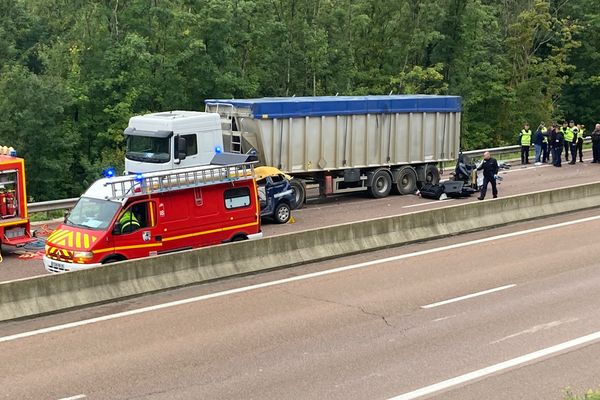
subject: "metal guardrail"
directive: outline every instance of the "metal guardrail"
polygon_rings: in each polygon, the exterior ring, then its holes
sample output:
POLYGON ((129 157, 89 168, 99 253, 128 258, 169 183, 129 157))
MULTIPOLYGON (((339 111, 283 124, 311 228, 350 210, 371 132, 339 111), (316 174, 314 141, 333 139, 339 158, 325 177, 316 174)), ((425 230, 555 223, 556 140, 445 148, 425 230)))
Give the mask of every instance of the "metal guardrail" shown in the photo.
MULTIPOLYGON (((462 151, 463 155, 470 156, 483 156, 483 153, 487 151, 495 155, 499 155, 517 152, 521 151, 520 150, 521 145, 511 145, 513 146, 508 146, 492 148, 483 149, 467 151, 462 151)), ((591 137, 584 137, 584 144, 591 143, 591 137)), ((533 151, 533 145, 532 148, 533 151)))
MULTIPOLYGON (((65 209, 69 209, 74 207, 79 198, 71 198, 69 199, 65 199, 41 202, 31 203, 28 204, 28 209, 30 213, 37 212, 44 212, 65 209)), ((476 150, 464 151, 462 153, 467 156, 482 156, 484 152, 488 151, 495 155, 507 154, 517 152, 519 151, 520 147, 519 145, 511 145, 513 146, 508 146, 476 150)), ((584 138, 584 143, 591 143, 591 137, 584 138)))
POLYGON ((65 199, 32 203, 28 203, 28 209, 29 213, 38 212, 44 212, 65 209, 69 209, 74 207, 79 198, 71 198, 65 199))

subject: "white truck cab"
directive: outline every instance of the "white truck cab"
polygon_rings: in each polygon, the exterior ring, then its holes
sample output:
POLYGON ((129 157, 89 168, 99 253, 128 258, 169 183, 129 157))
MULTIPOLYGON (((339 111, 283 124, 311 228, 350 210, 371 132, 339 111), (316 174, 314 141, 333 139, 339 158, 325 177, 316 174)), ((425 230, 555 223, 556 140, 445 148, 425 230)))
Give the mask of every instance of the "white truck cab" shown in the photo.
POLYGON ((130 174, 176 169, 190 166, 209 165, 216 152, 220 153, 223 149, 223 138, 219 114, 193 111, 170 111, 131 117, 128 126, 124 133, 126 137, 125 171, 130 174))

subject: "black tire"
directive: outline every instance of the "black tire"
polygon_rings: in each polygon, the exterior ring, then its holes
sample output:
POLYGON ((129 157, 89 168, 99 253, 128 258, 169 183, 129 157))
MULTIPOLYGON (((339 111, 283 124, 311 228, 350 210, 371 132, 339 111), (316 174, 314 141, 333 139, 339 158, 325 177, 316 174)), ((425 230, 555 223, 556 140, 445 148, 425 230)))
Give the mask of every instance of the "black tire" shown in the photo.
POLYGON ((291 209, 289 205, 285 203, 280 203, 276 208, 274 213, 273 216, 274 221, 279 224, 284 224, 288 222, 290 220, 291 216, 291 209))
POLYGON ((399 194, 404 195, 414 194, 417 189, 417 174, 414 168, 408 166, 401 168, 398 172, 396 185, 395 183, 394 187, 394 191, 399 194))
POLYGON ((390 173, 384 169, 380 169, 375 172, 372 179, 371 186, 369 187, 369 191, 370 195, 374 198, 382 198, 386 197, 390 194, 392 187, 392 179, 390 173))
POLYGON ((101 264, 108 264, 126 260, 126 258, 122 256, 114 255, 116 256, 110 256, 101 261, 101 264))
POLYGON ((237 234, 239 235, 235 235, 230 241, 231 242, 236 242, 248 240, 248 238, 247 236, 242 234, 237 234))
POLYGON ((290 182, 290 183, 294 197, 294 204, 292 205, 292 209, 299 209, 303 208, 305 203, 306 197, 306 185, 303 180, 293 179, 290 182))
POLYGON ((425 174, 425 182, 423 183, 438 184, 440 181, 440 173, 438 169, 435 165, 429 165, 426 167, 425 174))

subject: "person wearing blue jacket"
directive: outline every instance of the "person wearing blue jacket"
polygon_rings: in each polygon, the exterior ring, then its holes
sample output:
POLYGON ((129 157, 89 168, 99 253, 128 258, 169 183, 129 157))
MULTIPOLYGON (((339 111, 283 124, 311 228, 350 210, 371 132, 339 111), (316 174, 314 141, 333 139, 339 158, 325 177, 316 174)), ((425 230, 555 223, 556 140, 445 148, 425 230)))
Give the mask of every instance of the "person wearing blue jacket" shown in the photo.
POLYGON ((542 146, 543 146, 544 141, 545 137, 544 136, 544 132, 541 130, 545 127, 544 126, 542 122, 534 134, 533 137, 532 141, 534 145, 535 155, 535 165, 541 165, 542 146))

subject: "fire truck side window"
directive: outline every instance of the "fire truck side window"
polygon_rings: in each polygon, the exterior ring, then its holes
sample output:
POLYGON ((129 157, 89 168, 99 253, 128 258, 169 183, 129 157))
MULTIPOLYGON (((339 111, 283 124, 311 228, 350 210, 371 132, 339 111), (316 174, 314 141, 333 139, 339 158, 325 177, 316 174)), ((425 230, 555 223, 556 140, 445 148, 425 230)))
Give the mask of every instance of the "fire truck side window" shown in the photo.
POLYGON ((239 208, 246 207, 250 205, 250 191, 248 187, 244 187, 229 189, 224 192, 225 206, 228 210, 239 208))
POLYGON ((151 226, 151 220, 149 211, 149 202, 143 202, 134 204, 122 213, 119 218, 119 222, 121 226, 121 233, 124 234, 133 232, 151 226))

